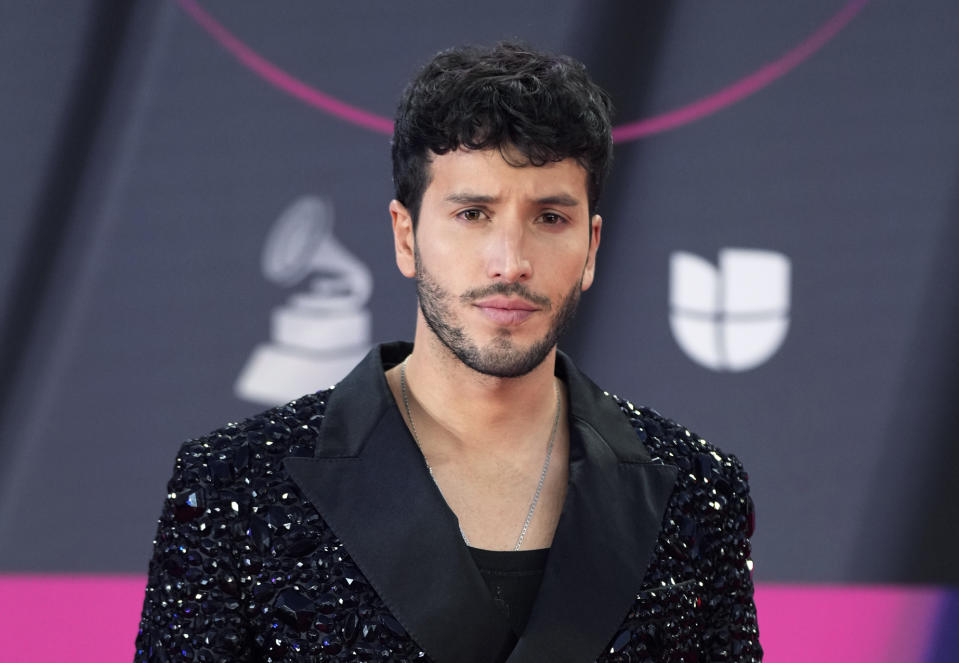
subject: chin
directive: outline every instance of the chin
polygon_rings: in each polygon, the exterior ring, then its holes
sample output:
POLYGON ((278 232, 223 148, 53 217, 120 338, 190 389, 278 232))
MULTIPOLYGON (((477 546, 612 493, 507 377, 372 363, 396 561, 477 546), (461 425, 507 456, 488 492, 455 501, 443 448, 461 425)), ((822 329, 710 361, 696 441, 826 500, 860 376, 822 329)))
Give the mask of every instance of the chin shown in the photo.
POLYGON ((541 365, 549 356, 554 347, 546 337, 532 343, 519 345, 511 338, 505 338, 501 336, 493 339, 484 345, 470 343, 446 344, 448 349, 466 366, 484 375, 500 378, 517 378, 528 374, 541 365))

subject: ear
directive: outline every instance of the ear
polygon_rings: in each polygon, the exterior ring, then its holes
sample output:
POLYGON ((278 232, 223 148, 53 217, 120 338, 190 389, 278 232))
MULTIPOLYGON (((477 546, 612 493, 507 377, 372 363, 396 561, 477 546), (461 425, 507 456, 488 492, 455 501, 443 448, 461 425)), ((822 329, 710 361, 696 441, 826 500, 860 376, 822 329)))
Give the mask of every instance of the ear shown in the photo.
POLYGON ((590 225, 589 248, 586 263, 584 269, 582 283, 582 290, 585 291, 592 285, 595 274, 595 266, 597 250, 600 244, 602 225, 602 218, 598 215, 594 215, 591 220, 590 225))
POLYGON ((390 202, 389 207, 392 223, 396 261, 399 271, 408 278, 412 278, 416 275, 414 254, 415 246, 415 237, 412 218, 406 207, 396 199, 390 202))

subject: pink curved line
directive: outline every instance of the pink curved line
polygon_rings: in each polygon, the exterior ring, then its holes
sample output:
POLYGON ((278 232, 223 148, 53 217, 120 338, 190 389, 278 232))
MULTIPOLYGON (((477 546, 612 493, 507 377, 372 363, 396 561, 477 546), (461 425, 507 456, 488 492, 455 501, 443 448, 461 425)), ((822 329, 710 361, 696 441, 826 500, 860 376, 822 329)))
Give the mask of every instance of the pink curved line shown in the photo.
POLYGON ((615 127, 612 132, 615 142, 623 142, 666 131, 701 119, 735 103, 755 93, 790 71, 812 55, 840 32, 870 0, 850 0, 841 10, 804 41, 777 60, 767 64, 755 72, 708 96, 666 113, 615 127))
POLYGON ((261 56, 243 43, 218 22, 194 0, 178 0, 179 5, 222 46, 239 60, 244 65, 274 86, 310 105, 356 125, 391 135, 393 131, 393 122, 389 119, 345 103, 314 88, 287 73, 261 56))
MULTIPOLYGON (((845 6, 804 41, 777 59, 715 93, 665 113, 614 127, 612 133, 615 142, 621 143, 670 130, 701 119, 750 96, 786 74, 811 56, 833 38, 859 13, 870 0, 849 0, 845 6)), ((248 68, 272 85, 307 104, 353 124, 381 133, 393 134, 393 122, 388 118, 345 103, 314 88, 284 71, 261 56, 237 38, 200 6, 196 0, 176 0, 182 9, 222 46, 248 68)))

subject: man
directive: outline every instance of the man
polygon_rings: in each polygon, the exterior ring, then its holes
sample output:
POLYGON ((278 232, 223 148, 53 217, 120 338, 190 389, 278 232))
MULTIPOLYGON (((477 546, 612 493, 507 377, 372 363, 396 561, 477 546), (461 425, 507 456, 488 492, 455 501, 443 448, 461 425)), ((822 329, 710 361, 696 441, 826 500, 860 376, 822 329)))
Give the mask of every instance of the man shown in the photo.
POLYGON ((611 156, 610 103, 579 63, 506 44, 492 49, 457 49, 438 54, 407 88, 398 110, 393 147, 396 199, 390 203, 397 267, 416 281, 419 304, 414 343, 379 346, 340 384, 185 444, 180 451, 157 535, 137 646, 137 660, 538 662, 625 661, 760 661, 749 557, 752 509, 741 464, 675 423, 602 392, 555 347, 583 291, 592 285, 602 225, 596 206, 611 156))

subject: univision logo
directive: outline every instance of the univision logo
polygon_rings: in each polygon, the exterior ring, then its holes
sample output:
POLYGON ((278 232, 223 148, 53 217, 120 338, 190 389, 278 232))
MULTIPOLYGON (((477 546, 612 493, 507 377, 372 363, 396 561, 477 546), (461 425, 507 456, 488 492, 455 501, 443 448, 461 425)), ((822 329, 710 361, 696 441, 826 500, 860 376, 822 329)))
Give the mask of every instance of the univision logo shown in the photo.
POLYGON ((769 359, 783 343, 789 326, 790 290, 790 260, 780 252, 726 247, 719 251, 718 268, 698 255, 686 252, 674 252, 670 259, 670 324, 673 335, 681 349, 698 364, 717 371, 744 371, 757 367, 769 359))

